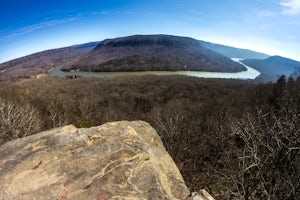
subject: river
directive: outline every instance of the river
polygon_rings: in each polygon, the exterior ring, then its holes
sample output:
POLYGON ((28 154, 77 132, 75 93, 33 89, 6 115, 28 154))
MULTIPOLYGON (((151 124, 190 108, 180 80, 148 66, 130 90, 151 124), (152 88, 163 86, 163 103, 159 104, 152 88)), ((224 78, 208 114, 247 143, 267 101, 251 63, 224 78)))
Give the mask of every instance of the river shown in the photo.
POLYGON ((239 63, 248 69, 245 71, 237 72, 233 73, 225 72, 213 72, 191 71, 151 71, 129 72, 89 72, 79 71, 69 72, 61 71, 61 67, 56 67, 53 71, 49 73, 49 76, 61 76, 61 77, 77 75, 83 77, 89 77, 106 78, 120 76, 130 76, 153 75, 183 75, 196 77, 203 78, 214 78, 237 79, 254 79, 261 74, 260 73, 260 72, 242 63, 240 58, 230 58, 234 61, 239 63))

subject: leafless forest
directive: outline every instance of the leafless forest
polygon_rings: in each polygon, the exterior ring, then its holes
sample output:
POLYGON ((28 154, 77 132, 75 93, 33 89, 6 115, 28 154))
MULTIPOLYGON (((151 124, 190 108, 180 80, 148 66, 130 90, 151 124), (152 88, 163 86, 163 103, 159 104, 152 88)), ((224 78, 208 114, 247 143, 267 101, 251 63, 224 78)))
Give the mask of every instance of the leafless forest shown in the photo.
POLYGON ((167 150, 175 161, 191 191, 205 188, 218 199, 297 199, 300 195, 300 183, 299 179, 300 169, 300 78, 292 78, 280 77, 276 83, 258 84, 245 81, 204 79, 180 76, 145 76, 141 77, 123 77, 107 79, 85 78, 70 79, 62 78, 27 79, 12 83, 2 83, 0 90, 0 143, 32 134, 55 127, 73 123, 76 127, 88 127, 102 124, 108 121, 125 120, 143 120, 149 122, 157 131, 161 137, 167 150))

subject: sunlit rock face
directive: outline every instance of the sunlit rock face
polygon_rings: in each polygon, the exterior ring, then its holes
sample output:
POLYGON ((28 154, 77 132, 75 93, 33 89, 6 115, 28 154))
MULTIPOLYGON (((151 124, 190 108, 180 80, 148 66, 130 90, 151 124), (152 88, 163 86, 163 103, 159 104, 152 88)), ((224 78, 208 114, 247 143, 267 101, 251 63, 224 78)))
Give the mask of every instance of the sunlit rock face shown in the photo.
POLYGON ((187 199, 190 193, 187 188, 178 169, 169 155, 165 150, 161 141, 155 130, 148 123, 141 121, 122 121, 109 123, 95 127, 78 129, 72 125, 58 128, 20 139, 12 141, 0 146, 0 199, 57 199, 61 200, 68 199, 74 200, 79 199, 187 199))

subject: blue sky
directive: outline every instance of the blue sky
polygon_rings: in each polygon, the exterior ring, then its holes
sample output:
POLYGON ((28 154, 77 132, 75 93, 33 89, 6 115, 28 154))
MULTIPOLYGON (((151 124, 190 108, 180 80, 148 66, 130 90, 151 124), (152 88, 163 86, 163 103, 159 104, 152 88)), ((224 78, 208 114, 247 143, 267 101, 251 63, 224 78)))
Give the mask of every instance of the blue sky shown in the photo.
POLYGON ((246 48, 274 55, 282 55, 293 59, 300 60, 300 0, 105 0, 45 0, 41 1, 35 0, 12 0, 1 2, 0 13, 0 62, 2 62, 43 50, 62 47, 92 41, 100 41, 104 39, 137 34, 168 34, 191 37, 212 42, 238 47, 246 48))

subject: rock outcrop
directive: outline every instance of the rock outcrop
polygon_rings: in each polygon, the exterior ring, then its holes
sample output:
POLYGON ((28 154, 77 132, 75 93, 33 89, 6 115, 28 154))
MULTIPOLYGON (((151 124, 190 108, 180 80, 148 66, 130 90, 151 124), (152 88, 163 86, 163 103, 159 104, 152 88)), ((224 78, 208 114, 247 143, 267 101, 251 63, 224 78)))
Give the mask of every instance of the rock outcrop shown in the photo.
POLYGON ((78 129, 72 125, 57 128, 34 135, 6 143, 0 147, 0 199, 6 200, 15 199, 44 199, 72 200, 81 199, 95 199, 99 200, 112 199, 188 199, 190 193, 185 184, 179 171, 171 158, 165 150, 159 137, 155 131, 148 123, 140 121, 129 122, 125 121, 107 123, 97 127, 78 129))

